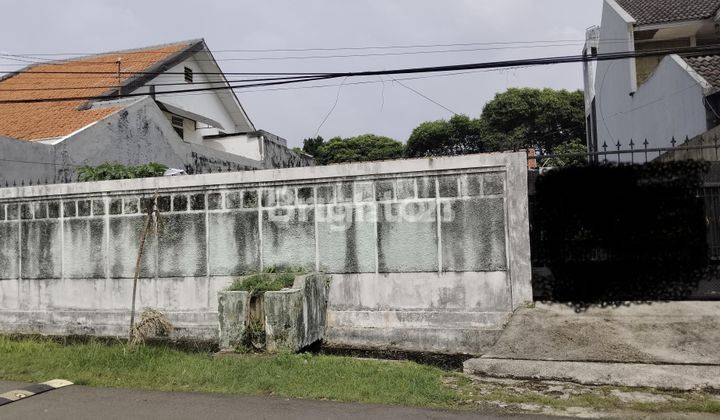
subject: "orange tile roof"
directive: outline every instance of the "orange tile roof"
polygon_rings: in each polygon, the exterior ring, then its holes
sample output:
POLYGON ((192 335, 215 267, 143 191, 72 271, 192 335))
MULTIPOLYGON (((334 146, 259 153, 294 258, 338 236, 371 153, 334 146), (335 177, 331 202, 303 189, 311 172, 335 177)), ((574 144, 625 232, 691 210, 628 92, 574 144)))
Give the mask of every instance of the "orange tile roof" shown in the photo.
MULTIPOLYGON (((89 97, 106 94, 118 84, 118 77, 113 74, 54 74, 50 72, 117 72, 117 59, 120 59, 123 82, 169 58, 192 45, 195 42, 183 42, 163 46, 144 49, 123 51, 85 57, 55 63, 35 65, 25 69, 26 73, 21 72, 0 82, 0 101, 4 100, 89 97), (26 89, 64 88, 60 90, 28 90, 26 89)), ((78 108, 88 101, 80 99, 75 101, 28 103, 0 103, 0 135, 22 140, 31 141, 65 136, 105 117, 120 109, 116 107, 82 110, 78 108)))

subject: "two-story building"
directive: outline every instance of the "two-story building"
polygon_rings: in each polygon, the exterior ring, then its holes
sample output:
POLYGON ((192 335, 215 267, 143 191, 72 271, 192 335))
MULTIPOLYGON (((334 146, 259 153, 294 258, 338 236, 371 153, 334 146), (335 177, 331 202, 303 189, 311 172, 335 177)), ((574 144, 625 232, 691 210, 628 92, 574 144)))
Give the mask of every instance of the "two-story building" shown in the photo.
POLYGON ((23 185, 74 181, 76 167, 111 162, 132 165, 156 162, 192 173, 304 166, 314 164, 310 156, 290 150, 284 139, 255 127, 242 106, 204 40, 193 40, 170 44, 55 61, 38 62, 0 77, 0 185, 23 185))
MULTIPOLYGON (((595 62, 585 64, 585 88, 588 150, 592 151, 615 150, 618 142, 624 150, 634 141, 636 149, 644 147, 645 139, 649 148, 673 147, 673 138, 678 146, 687 139, 696 138, 720 125, 720 55, 702 56, 682 56, 674 54, 660 57, 647 57, 595 62)), ((584 54, 591 56, 597 54, 655 50, 682 47, 720 45, 720 0, 604 0, 601 26, 588 29, 584 54)), ((629 160, 631 156, 624 156, 623 160, 629 160)))

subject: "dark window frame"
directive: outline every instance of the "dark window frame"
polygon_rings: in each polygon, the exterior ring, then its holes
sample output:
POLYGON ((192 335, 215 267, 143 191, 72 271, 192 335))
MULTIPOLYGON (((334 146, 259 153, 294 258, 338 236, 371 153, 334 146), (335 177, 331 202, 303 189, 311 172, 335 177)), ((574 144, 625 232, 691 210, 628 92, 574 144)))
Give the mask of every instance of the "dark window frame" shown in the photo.
POLYGON ((184 140, 184 118, 178 116, 172 115, 171 116, 171 121, 170 121, 173 128, 180 137, 180 138, 184 140))

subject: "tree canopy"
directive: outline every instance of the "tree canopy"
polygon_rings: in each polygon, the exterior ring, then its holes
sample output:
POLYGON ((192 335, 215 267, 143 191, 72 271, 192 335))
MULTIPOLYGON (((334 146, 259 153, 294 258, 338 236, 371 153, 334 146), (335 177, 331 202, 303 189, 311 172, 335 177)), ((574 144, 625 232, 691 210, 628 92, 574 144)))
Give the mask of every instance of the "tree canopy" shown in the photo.
POLYGON ((565 90, 522 88, 511 88, 505 92, 497 94, 494 99, 487 103, 483 109, 481 118, 485 129, 486 141, 496 150, 521 149, 535 147, 551 153, 556 146, 575 140, 581 140, 585 138, 584 98, 582 92, 565 90))
POLYGON ((308 138, 303 141, 303 146, 302 150, 306 153, 317 158, 320 154, 319 149, 323 144, 324 140, 322 136, 318 136, 313 138, 308 138))
MULTIPOLYGON (((304 140, 303 151, 313 156, 320 165, 333 163, 393 159, 403 157, 448 156, 534 148, 544 153, 562 153, 566 152, 580 154, 584 151, 585 128, 584 99, 581 91, 525 88, 512 88, 497 95, 485 105, 480 116, 473 118, 463 115, 456 115, 449 119, 425 122, 414 129, 406 145, 387 137, 368 134, 345 139, 337 137, 326 142, 321 136, 304 140)), ((571 160, 583 159, 578 155, 571 160)))
POLYGON ((571 92, 564 90, 521 88, 511 88, 505 92, 497 94, 484 108, 480 117, 475 120, 463 115, 454 115, 451 119, 423 123, 414 130, 407 143, 406 156, 411 157, 452 155, 537 148, 545 152, 551 152, 558 146, 571 143, 575 146, 585 138, 585 127, 583 95, 580 91, 571 92))
POLYGON ((407 157, 441 156, 447 156, 469 154, 487 151, 483 140, 484 129, 481 119, 473 119, 463 115, 455 115, 448 121, 442 120, 426 122, 414 129, 407 143, 405 152, 407 157))
POLYGON ((326 142, 322 141, 321 137, 305 140, 303 151, 314 156, 318 164, 323 165, 336 163, 370 161, 374 161, 392 159, 397 159, 403 157, 404 147, 402 143, 391 138, 372 134, 366 134, 349 138, 335 137, 326 142))

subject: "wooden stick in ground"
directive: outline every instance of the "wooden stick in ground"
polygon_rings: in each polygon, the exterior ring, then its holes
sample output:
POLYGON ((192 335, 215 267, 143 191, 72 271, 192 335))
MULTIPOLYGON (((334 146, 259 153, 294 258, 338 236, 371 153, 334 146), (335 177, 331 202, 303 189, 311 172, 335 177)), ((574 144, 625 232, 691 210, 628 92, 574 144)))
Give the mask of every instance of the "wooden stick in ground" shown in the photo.
POLYGON ((150 229, 154 211, 154 204, 157 198, 158 193, 156 192, 152 201, 152 207, 148 209, 145 226, 141 234, 140 241, 133 282, 130 326, 129 337, 130 341, 132 341, 134 332, 136 297, 138 279, 140 274, 142 257, 148 232, 150 229))

